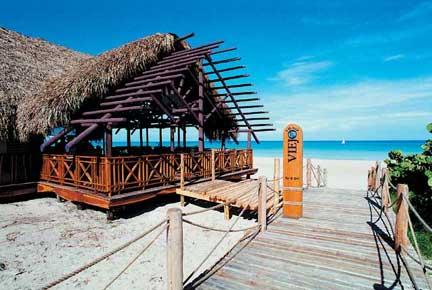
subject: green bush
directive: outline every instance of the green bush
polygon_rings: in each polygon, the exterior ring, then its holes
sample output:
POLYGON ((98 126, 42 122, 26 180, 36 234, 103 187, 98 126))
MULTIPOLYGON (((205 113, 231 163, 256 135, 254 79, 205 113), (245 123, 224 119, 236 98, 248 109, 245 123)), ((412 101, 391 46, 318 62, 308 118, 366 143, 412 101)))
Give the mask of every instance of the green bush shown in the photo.
MULTIPOLYGON (((416 154, 404 155, 401 151, 397 150, 389 152, 389 158, 385 160, 390 174, 390 178, 393 184, 403 183, 408 185, 410 192, 410 200, 413 205, 428 224, 432 224, 432 143, 432 139, 428 139, 422 147, 423 151, 422 153, 416 154)), ((418 221, 413 217, 413 221, 417 229, 420 226, 418 221)), ((428 131, 432 134, 432 122, 427 127, 428 131)))

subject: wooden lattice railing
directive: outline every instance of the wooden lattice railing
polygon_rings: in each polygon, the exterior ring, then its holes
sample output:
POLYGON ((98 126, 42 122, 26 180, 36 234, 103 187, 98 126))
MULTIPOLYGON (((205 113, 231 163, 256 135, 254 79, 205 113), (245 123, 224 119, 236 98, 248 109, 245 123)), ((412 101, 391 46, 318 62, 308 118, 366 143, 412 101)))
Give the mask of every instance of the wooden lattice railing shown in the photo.
MULTIPOLYGON (((41 180, 93 191, 111 196, 122 192, 172 184, 180 180, 180 171, 181 153, 170 154, 150 155, 119 157, 108 157, 61 155, 47 154, 43 155, 41 180)), ((252 168, 253 164, 252 149, 244 150, 214 150, 215 173, 220 174, 252 168)), ((212 177, 212 151, 207 151, 200 153, 184 153, 185 173, 185 180, 212 177)))

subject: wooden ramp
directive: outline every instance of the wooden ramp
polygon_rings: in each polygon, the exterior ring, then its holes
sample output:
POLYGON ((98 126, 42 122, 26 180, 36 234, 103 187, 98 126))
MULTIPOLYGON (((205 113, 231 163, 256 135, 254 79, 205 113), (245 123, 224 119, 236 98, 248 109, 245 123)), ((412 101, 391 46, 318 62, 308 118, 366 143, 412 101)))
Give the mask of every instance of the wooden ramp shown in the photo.
MULTIPOLYGON (((225 204, 231 206, 242 208, 247 207, 252 211, 256 211, 258 207, 258 195, 259 181, 254 179, 248 179, 237 182, 222 180, 218 180, 204 182, 185 186, 184 189, 177 188, 175 192, 179 195, 217 203, 225 204)), ((267 209, 271 208, 273 205, 274 195, 270 188, 267 192, 267 209)), ((268 187, 273 188, 271 182, 268 187)))
MULTIPOLYGON (((258 234, 255 238, 239 244, 211 269, 193 282, 189 287, 199 289, 414 289, 403 261, 392 248, 392 230, 389 222, 394 223, 394 212, 388 213, 388 218, 381 212, 374 199, 365 197, 365 192, 339 189, 315 189, 304 192, 304 218, 297 220, 287 219, 280 217, 270 224, 266 232, 258 234)), ((407 257, 406 259, 419 289, 428 289, 421 268, 407 257)))

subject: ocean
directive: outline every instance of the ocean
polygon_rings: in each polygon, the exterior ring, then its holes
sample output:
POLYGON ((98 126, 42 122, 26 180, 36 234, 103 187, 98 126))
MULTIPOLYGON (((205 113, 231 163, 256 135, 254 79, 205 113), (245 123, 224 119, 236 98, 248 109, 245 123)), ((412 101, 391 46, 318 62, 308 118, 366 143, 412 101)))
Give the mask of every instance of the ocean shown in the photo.
MULTIPOLYGON (((304 141, 304 157, 309 158, 326 159, 355 160, 382 160, 388 157, 388 152, 392 150, 400 150, 405 154, 418 153, 422 151, 421 146, 426 141, 422 140, 402 140, 374 141, 351 141, 347 140, 344 145, 339 141, 304 141)), ((254 157, 282 157, 282 141, 261 141, 260 144, 253 143, 254 157)), ((246 148, 246 142, 242 140, 238 146, 233 142, 227 142, 227 148, 246 148)), ((220 143, 206 141, 206 147, 211 148, 220 148, 220 143)), ((124 146, 125 142, 114 142, 113 146, 124 146)), ((197 146, 197 142, 187 142, 187 146, 197 146)), ((157 142, 150 142, 150 145, 154 146, 158 144, 157 142)), ((164 142, 164 146, 169 146, 169 143, 164 142)), ((133 142, 133 145, 140 145, 136 142, 133 142)))

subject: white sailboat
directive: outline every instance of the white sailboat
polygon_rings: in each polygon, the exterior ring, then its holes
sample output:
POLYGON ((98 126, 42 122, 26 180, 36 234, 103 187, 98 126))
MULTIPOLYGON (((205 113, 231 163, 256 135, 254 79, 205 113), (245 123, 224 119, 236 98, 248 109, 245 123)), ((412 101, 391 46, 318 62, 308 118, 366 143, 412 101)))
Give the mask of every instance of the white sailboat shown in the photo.
POLYGON ((341 144, 344 145, 346 143, 345 138, 342 138, 341 144))

